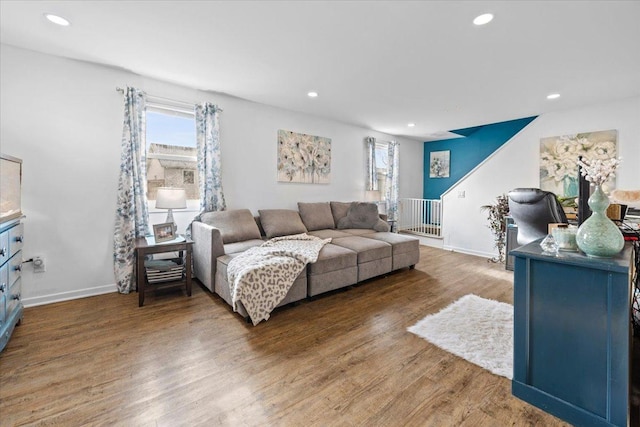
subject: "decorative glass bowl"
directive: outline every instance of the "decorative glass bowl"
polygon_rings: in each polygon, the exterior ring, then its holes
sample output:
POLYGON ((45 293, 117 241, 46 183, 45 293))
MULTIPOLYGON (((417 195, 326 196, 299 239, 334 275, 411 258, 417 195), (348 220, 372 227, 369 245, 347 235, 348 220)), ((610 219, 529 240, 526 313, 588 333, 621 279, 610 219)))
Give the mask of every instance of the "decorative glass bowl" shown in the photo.
POLYGON ((552 230, 552 234, 555 241, 558 246, 558 249, 562 251, 577 251, 578 249, 576 240, 576 236, 578 228, 574 226, 570 226, 566 227, 557 227, 552 230))

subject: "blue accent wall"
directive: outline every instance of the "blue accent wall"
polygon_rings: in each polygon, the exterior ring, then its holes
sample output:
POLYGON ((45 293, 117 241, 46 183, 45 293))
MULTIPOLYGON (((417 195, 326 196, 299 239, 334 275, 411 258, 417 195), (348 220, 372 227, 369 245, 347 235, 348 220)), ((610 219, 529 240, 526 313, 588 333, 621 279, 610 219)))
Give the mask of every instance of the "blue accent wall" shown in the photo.
POLYGON ((441 195, 468 173, 537 117, 533 116, 520 119, 449 131, 464 136, 460 138, 428 142, 424 143, 424 162, 423 199, 439 199, 441 195), (450 176, 446 178, 429 178, 429 169, 430 153, 436 151, 446 151, 450 151, 450 176))

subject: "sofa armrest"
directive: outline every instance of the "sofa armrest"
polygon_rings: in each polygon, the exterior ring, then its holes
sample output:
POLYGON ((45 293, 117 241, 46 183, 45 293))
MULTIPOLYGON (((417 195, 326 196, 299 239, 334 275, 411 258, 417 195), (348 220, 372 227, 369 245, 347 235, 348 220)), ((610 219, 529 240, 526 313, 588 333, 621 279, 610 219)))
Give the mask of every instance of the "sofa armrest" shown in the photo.
POLYGON ((222 238, 219 229, 201 222, 195 221, 192 224, 192 239, 194 242, 193 248, 194 270, 195 276, 212 292, 214 292, 214 283, 216 271, 217 259, 220 256, 225 254, 222 238))

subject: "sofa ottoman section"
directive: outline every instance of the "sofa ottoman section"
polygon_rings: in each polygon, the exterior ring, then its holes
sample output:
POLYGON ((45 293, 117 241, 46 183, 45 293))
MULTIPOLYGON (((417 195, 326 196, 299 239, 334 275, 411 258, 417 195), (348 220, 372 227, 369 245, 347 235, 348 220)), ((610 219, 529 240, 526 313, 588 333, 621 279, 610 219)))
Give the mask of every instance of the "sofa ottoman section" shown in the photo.
POLYGON ((357 236, 334 238, 331 243, 353 251, 357 253, 358 277, 358 282, 377 276, 388 273, 392 270, 392 245, 383 241, 357 236))
POLYGON ((358 274, 357 259, 357 255, 354 251, 330 243, 324 246, 321 250, 316 262, 307 265, 307 293, 310 297, 357 283, 358 274))
POLYGON ((364 236, 367 238, 386 242, 392 246, 392 256, 393 260, 392 265, 392 270, 395 270, 407 267, 413 267, 419 260, 419 240, 415 238, 394 233, 388 232, 378 232, 364 236))
MULTIPOLYGON (((241 253, 235 253, 221 256, 217 258, 217 263, 215 283, 215 293, 225 300, 232 307, 231 293, 227 275, 227 268, 230 261, 241 253)), ((279 307, 294 302, 305 299, 307 295, 307 272, 305 268, 296 279, 283 300, 276 306, 279 307)), ((249 315, 240 302, 237 312, 246 319, 249 315)))

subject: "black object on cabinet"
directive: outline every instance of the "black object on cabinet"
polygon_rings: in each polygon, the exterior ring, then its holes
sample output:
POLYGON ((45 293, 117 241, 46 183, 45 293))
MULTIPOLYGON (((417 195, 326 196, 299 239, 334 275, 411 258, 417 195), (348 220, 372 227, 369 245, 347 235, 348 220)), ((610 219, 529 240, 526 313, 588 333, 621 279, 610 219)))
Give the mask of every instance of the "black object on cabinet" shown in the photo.
POLYGON ((505 217, 506 225, 506 254, 505 269, 512 271, 514 270, 514 263, 515 261, 513 256, 508 254, 510 251, 518 247, 517 238, 518 229, 512 217, 505 217))

